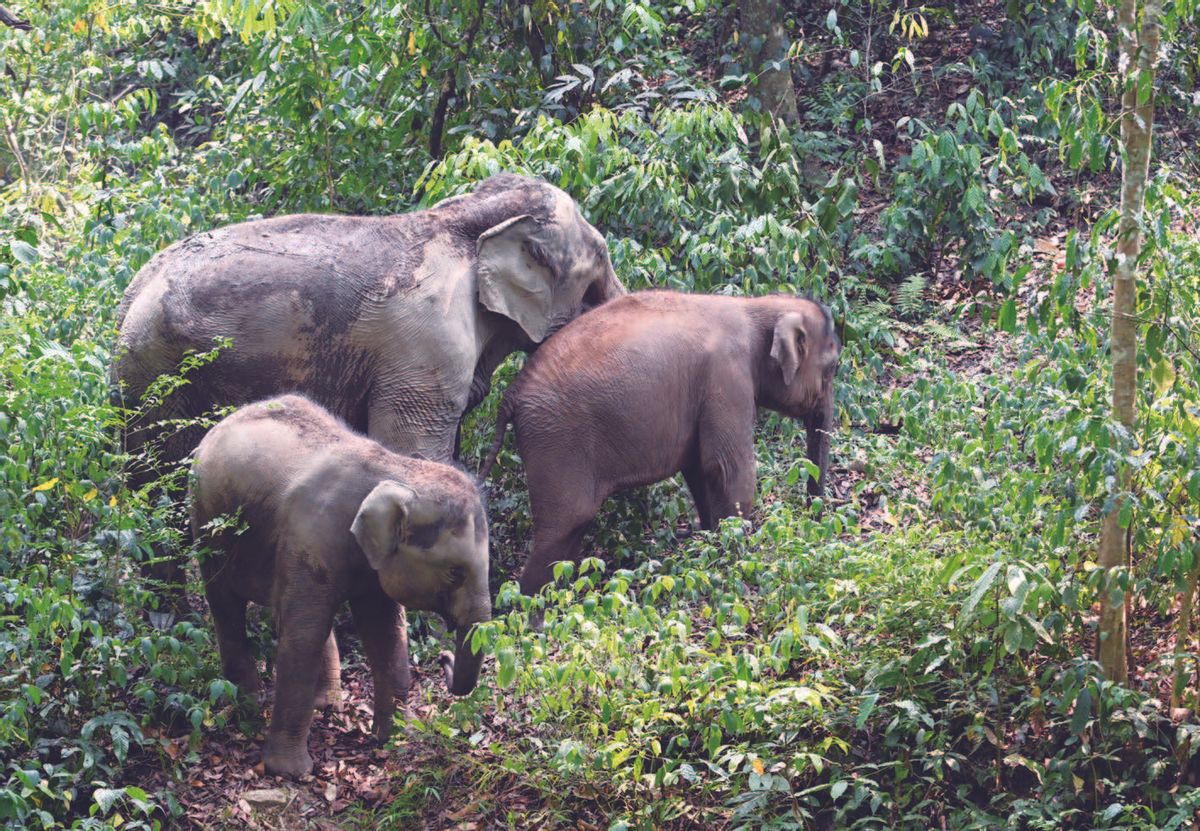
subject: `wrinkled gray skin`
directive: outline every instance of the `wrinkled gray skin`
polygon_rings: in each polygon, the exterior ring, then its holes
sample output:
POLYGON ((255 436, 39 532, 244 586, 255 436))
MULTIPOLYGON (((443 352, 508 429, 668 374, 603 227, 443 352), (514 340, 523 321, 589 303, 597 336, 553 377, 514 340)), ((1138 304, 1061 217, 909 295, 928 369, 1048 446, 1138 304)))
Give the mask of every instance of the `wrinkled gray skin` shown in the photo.
POLYGON ((591 311, 558 332, 537 351, 505 393, 497 420, 496 437, 481 474, 486 478, 511 422, 527 477, 533 523, 533 552, 519 580, 522 592, 532 595, 551 580, 553 562, 578 559, 583 535, 605 499, 617 491, 660 481, 682 471, 705 529, 715 528, 722 518, 750 513, 757 488, 753 430, 757 407, 765 407, 805 421, 809 458, 820 468, 820 477, 809 482, 810 494, 822 494, 829 462, 829 435, 833 425, 834 379, 841 349, 827 307, 807 299, 779 295, 752 299, 648 291, 630 295, 591 311))
MULTIPOLYGON (((489 178, 469 194, 442 201, 430 209, 389 217, 298 215, 240 223, 190 237, 160 252, 135 276, 120 307, 118 357, 112 373, 130 407, 136 405, 155 377, 176 371, 186 352, 212 350, 215 338, 230 337, 233 343, 211 363, 189 374, 189 382, 129 427, 124 442, 132 454, 154 441, 158 464, 134 473, 132 486, 140 487, 185 458, 202 437, 203 429, 162 430, 163 419, 197 417, 220 406, 241 404, 288 391, 302 392, 348 424, 394 451, 443 462, 452 458, 460 418, 486 396, 494 369, 512 351, 532 348, 584 309, 625 293, 611 266, 604 238, 583 218, 568 194, 539 180, 506 174, 489 178)), ((410 684, 406 633, 400 633, 397 692, 405 694, 410 684)), ((178 566, 169 562, 158 576, 170 583, 182 583, 178 566)))
POLYGON ((331 629, 335 612, 347 599, 375 681, 374 734, 382 742, 389 736, 394 716, 397 603, 439 613, 456 632, 457 652, 443 660, 450 691, 463 696, 476 686, 482 657, 469 649, 468 632, 473 624, 490 619, 487 524, 482 501, 471 478, 451 466, 397 455, 355 432, 306 398, 290 395, 245 406, 213 427, 196 450, 190 499, 193 537, 211 552, 199 563, 215 625, 224 674, 245 691, 259 689, 258 671, 246 632, 246 605, 250 601, 272 608, 278 633, 274 708, 263 758, 267 772, 298 777, 312 770, 307 741, 314 706, 323 706, 338 695, 337 657, 331 629), (235 516, 247 527, 239 534, 232 526, 205 528, 214 518, 235 516))

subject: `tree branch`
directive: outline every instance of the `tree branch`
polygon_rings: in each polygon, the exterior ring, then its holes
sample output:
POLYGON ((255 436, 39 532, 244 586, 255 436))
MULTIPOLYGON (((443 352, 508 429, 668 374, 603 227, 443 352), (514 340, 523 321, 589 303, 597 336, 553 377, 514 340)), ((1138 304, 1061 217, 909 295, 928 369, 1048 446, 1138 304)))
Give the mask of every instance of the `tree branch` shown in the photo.
MULTIPOLYGON (((450 99, 454 97, 457 91, 457 66, 453 63, 447 70, 443 79, 439 96, 431 121, 429 143, 430 157, 435 160, 441 158, 445 119, 450 99)), ((481 25, 484 12, 484 3, 480 0, 475 17, 464 36, 461 48, 450 46, 441 36, 433 22, 432 17, 428 18, 430 28, 439 40, 465 61, 469 55, 475 38, 481 25)), ((425 5, 427 18, 429 14, 429 1, 425 5)))
POLYGON ((32 26, 29 22, 18 17, 10 11, 7 7, 0 5, 0 22, 10 27, 18 30, 27 31, 31 30, 32 26))

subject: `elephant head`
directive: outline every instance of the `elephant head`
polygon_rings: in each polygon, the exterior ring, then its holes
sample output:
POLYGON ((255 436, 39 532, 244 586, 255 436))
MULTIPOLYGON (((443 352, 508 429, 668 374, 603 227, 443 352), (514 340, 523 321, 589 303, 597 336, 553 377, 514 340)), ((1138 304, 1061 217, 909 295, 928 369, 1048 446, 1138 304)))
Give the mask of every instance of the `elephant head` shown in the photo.
POLYGON ((477 683, 483 655, 470 650, 470 630, 473 624, 490 620, 491 604, 488 588, 488 538, 485 514, 476 494, 466 497, 432 491, 424 496, 406 484, 388 480, 378 483, 364 499, 350 529, 387 594, 406 607, 439 613, 456 632, 456 650, 448 679, 451 692, 459 696, 471 692, 477 683))
POLYGON ((795 299, 774 319, 770 339, 768 386, 775 408, 787 415, 804 420, 807 433, 807 455, 820 471, 819 479, 809 478, 808 488, 810 495, 822 495, 824 488, 829 460, 830 432, 833 426, 835 395, 833 385, 842 346, 834 329, 830 310, 823 304, 809 299, 795 299))
POLYGON ((564 191, 537 180, 510 175, 492 177, 465 199, 502 200, 507 213, 516 212, 482 230, 475 239, 476 270, 479 301, 484 307, 515 322, 534 346, 581 312, 627 293, 612 267, 604 237, 582 217, 575 203, 564 191))

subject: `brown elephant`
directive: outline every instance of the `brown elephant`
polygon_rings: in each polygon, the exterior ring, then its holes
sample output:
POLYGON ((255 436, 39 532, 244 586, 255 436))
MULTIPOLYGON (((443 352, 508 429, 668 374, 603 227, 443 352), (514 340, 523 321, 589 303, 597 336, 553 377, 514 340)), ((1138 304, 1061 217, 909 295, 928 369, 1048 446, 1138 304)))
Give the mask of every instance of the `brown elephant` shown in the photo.
MULTIPOLYGON (((453 456, 460 419, 487 394, 494 369, 513 350, 531 349, 582 310, 626 293, 612 268, 604 238, 583 217, 568 194, 539 180, 504 173, 487 179, 471 193, 441 201, 427 210, 386 217, 300 215, 245 222, 196 235, 159 252, 134 278, 119 309, 119 344, 113 377, 129 406, 136 406, 158 376, 176 371, 188 353, 209 351, 219 337, 233 340, 213 361, 189 373, 187 383, 145 409, 125 432, 126 449, 135 454, 149 443, 155 448, 156 463, 139 467, 130 484, 139 488, 180 463, 202 438, 203 427, 177 428, 175 420, 192 419, 225 405, 238 405, 286 392, 300 392, 392 451, 444 462, 453 456)), ((409 686, 406 634, 400 633, 397 690, 404 694, 409 686)), ((183 583, 179 564, 166 557, 156 576, 174 586, 183 583)))
POLYGON ((578 559, 582 535, 606 498, 617 491, 660 481, 682 471, 705 529, 714 528, 723 517, 749 514, 756 492, 753 427, 757 407, 765 407, 805 421, 809 457, 820 469, 820 477, 809 481, 809 493, 822 494, 828 469, 834 401, 833 382, 841 350, 828 307, 814 300, 789 296, 739 298, 654 291, 629 295, 587 313, 555 334, 535 353, 504 395, 497 418, 495 439, 481 470, 486 478, 511 422, 527 477, 534 531, 533 552, 519 580, 523 593, 534 594, 551 579, 553 562, 578 559))
POLYGON ((490 619, 488 532, 483 503, 471 477, 448 465, 401 456, 356 433, 311 401, 294 394, 245 406, 215 425, 196 450, 191 487, 191 533, 202 546, 200 563, 225 675, 246 691, 259 687, 257 665, 246 634, 246 606, 250 601, 272 608, 278 632, 274 707, 263 759, 268 772, 299 776, 313 768, 306 744, 314 707, 338 692, 338 666, 330 635, 335 612, 347 599, 375 681, 374 733, 381 742, 390 734, 394 713, 397 603, 439 613, 456 632, 456 654, 443 660, 450 691, 463 696, 476 686, 482 659, 468 644, 471 626, 490 619))

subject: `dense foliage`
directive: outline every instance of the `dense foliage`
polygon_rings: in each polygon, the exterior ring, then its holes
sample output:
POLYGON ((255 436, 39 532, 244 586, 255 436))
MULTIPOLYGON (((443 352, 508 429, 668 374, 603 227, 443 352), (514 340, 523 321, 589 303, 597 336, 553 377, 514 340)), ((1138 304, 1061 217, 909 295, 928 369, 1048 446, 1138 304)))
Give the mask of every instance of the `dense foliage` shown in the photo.
MULTIPOLYGON (((152 253, 192 232, 257 215, 312 209, 386 214, 433 202, 502 169, 536 174, 566 189, 605 235, 625 285, 727 293, 810 291, 831 301, 844 339, 834 495, 807 503, 802 428, 773 414, 762 418, 758 445, 761 503, 753 524, 727 523, 718 534, 683 533, 691 507, 677 482, 609 502, 581 568, 561 567, 556 586, 532 602, 505 580, 522 562, 530 528, 518 458, 506 450, 490 494, 498 617, 475 636, 492 657, 481 689, 409 726, 393 757, 431 746, 445 763, 399 779, 389 804, 348 814, 368 825, 467 806, 496 826, 603 819, 615 827, 1185 827, 1200 806, 1195 780, 1196 640, 1174 633, 1178 596, 1200 576, 1200 214, 1196 32, 1178 7, 1157 91, 1163 116, 1147 218, 1138 435, 1107 421, 1107 296, 1116 186, 1110 7, 1098 2, 989 2, 921 6, 878 0, 827 0, 788 15, 801 123, 772 124, 755 111, 752 68, 744 65, 731 4, 611 2, 324 3, 305 0, 215 0, 145 4, 73 1, 19 6, 32 29, 0 28, 0 823, 17 827, 156 827, 182 821, 176 791, 205 734, 261 727, 219 675, 211 629, 200 617, 157 631, 142 618, 151 596, 134 564, 173 531, 179 507, 127 489, 115 435, 127 417, 108 394, 115 311, 125 285, 152 253), (1094 603, 1103 591, 1131 599, 1137 675, 1128 689, 1103 682, 1094 664, 1094 603), (1090 559, 1118 460, 1134 465, 1131 571, 1107 576, 1090 559), (537 795, 536 806, 514 814, 488 788, 502 777, 537 795), (547 607, 544 632, 527 629, 529 603, 547 607), (164 735, 191 730, 190 751, 179 757, 164 735)), ((463 459, 474 465, 489 440, 496 394, 467 422, 463 459)))

